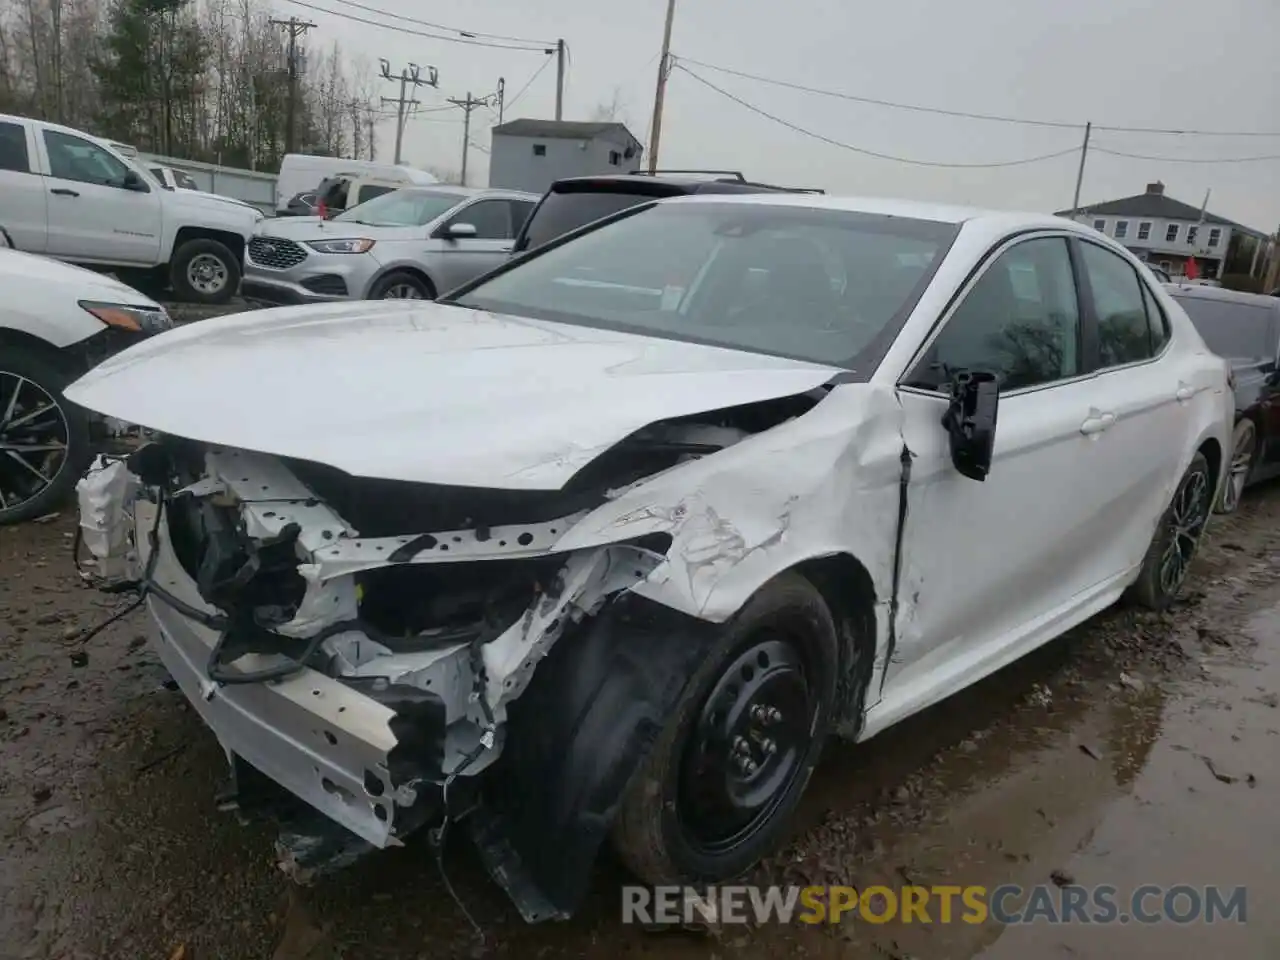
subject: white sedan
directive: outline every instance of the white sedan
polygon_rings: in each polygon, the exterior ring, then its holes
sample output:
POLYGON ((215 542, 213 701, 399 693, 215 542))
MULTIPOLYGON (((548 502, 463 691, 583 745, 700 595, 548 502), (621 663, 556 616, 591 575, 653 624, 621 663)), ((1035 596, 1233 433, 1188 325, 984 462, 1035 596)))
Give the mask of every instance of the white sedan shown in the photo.
POLYGON ((0 224, 0 434, 0 526, 42 515, 63 504, 92 455, 96 433, 103 424, 64 400, 61 390, 93 364, 141 338, 172 326, 164 308, 137 291, 109 277, 56 261, 11 250, 0 224))
MULTIPOLYGON (((98 367, 68 390, 78 404, 171 435, 124 465, 103 465, 82 484, 87 503, 139 485, 155 494, 137 505, 135 538, 161 657, 228 752, 286 787, 371 849, 400 843, 406 832, 467 810, 484 859, 530 920, 569 914, 580 900, 597 847, 606 835, 647 882, 714 881, 739 874, 776 845, 829 734, 863 740, 1022 656, 1130 593, 1145 605, 1166 608, 1180 590, 1222 478, 1234 413, 1226 362, 1210 354, 1183 311, 1122 246, 1062 218, 811 195, 716 195, 640 205, 544 247, 432 303, 347 303, 276 310, 173 331, 98 367)), ((131 515, 125 500, 83 522, 131 515)), ((99 528, 86 543, 124 542, 99 528)))

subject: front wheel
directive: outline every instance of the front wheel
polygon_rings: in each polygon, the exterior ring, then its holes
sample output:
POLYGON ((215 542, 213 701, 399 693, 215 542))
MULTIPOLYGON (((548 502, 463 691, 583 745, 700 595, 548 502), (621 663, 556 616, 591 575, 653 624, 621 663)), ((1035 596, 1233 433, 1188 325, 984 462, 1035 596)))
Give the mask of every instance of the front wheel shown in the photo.
POLYGON ((171 266, 171 282, 178 299, 183 302, 211 305, 220 305, 228 303, 239 289, 241 278, 240 264, 230 249, 217 240, 202 238, 186 241, 175 252, 171 266))
POLYGON ((651 884, 713 882, 736 877, 774 850, 815 766, 831 722, 839 658, 836 627, 819 591, 801 575, 785 574, 762 588, 721 632, 719 640, 688 685, 654 747, 629 784, 613 828, 613 843, 632 872, 651 884))
POLYGON ((1171 502, 1161 518, 1143 562, 1139 577, 1131 589, 1135 599, 1144 606, 1158 611, 1167 609, 1173 602, 1183 585, 1211 511, 1214 491, 1212 474, 1205 456, 1197 451, 1180 481, 1171 502))
POLYGON ((28 348, 9 346, 0 351, 0 526, 38 517, 59 507, 67 499, 91 457, 89 418, 85 411, 66 402, 61 391, 72 378, 47 357, 28 348))
POLYGON ((1248 419, 1243 419, 1236 425, 1233 436, 1233 451, 1228 473, 1215 511, 1223 514, 1230 514, 1235 512, 1238 508, 1253 465, 1257 447, 1257 432, 1254 423, 1248 419))
POLYGON ((419 299, 430 300, 435 298, 436 294, 425 281, 410 273, 395 271, 379 279, 370 290, 369 299, 419 299))

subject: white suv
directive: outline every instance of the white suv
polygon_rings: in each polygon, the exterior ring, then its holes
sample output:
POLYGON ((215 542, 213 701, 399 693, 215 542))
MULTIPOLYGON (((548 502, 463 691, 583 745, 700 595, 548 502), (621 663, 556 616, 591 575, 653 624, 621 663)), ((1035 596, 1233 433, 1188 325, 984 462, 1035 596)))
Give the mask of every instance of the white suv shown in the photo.
POLYGON ((149 174, 104 141, 83 132, 37 120, 0 114, 0 221, 13 248, 117 273, 130 279, 161 271, 181 300, 209 304, 225 303, 236 294, 242 273, 244 246, 258 219, 253 210, 193 192, 164 190, 149 174))

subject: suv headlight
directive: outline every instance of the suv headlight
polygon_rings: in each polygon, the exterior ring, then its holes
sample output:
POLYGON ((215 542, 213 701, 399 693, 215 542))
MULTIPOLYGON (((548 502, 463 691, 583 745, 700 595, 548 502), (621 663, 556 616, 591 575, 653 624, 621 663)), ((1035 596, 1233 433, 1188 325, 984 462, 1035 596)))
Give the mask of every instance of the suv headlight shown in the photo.
POLYGON ((80 301, 79 305, 105 324, 120 329, 151 334, 158 333, 173 328, 173 320, 162 306, 145 307, 94 301, 80 301))
POLYGON ((343 239, 308 241, 306 245, 317 252, 328 254, 362 254, 374 247, 375 241, 367 238, 349 238, 343 239))

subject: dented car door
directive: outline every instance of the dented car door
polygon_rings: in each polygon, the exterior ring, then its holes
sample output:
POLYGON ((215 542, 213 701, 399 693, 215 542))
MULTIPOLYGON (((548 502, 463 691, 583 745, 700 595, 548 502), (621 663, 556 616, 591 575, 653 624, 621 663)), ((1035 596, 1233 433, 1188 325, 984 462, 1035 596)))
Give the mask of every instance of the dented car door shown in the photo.
POLYGON ((940 698, 944 691, 992 670, 992 661, 1008 662, 1025 652, 1005 640, 1040 619, 1046 632, 1088 603, 1078 592, 1103 578, 1097 566, 1100 502, 1087 478, 1097 465, 1090 431, 1091 385, 1081 374, 1081 318, 1066 239, 1043 236, 1010 243, 972 283, 901 386, 906 445, 914 455, 908 498, 901 594, 904 599, 881 708, 887 717, 910 713, 940 698), (939 424, 948 405, 949 371, 982 369, 996 374, 1001 384, 991 473, 981 483, 960 474, 951 461, 947 433, 939 424))

